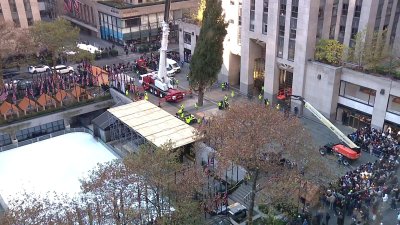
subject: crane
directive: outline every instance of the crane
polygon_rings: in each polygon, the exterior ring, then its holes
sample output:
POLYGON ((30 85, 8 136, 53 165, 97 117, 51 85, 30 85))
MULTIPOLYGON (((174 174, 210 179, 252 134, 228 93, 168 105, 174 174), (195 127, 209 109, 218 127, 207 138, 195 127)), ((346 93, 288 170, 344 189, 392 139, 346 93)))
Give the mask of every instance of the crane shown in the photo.
MULTIPOLYGON (((305 108, 309 110, 313 115, 335 134, 345 145, 341 144, 328 144, 324 146, 322 150, 320 148, 320 153, 323 154, 330 151, 340 154, 348 159, 353 160, 360 158, 360 147, 358 146, 352 141, 326 118, 315 108, 301 96, 291 95, 292 99, 301 101, 303 103, 305 108)), ((345 164, 349 163, 346 160, 344 163, 345 164)))
POLYGON ((163 83, 168 83, 169 78, 168 78, 167 74, 166 63, 166 54, 168 49, 169 25, 168 20, 169 22, 169 16, 171 0, 165 0, 165 2, 164 21, 162 23, 162 35, 160 51, 159 62, 159 68, 157 76, 160 80, 162 80, 167 81, 163 83))
POLYGON ((168 47, 169 25, 169 16, 171 0, 165 0, 165 5, 164 20, 162 23, 162 35, 160 51, 159 64, 159 71, 146 74, 139 76, 139 84, 140 82, 145 90, 161 98, 163 98, 168 102, 175 102, 179 101, 183 99, 186 93, 174 88, 174 83, 167 75, 167 59, 166 55, 168 47))

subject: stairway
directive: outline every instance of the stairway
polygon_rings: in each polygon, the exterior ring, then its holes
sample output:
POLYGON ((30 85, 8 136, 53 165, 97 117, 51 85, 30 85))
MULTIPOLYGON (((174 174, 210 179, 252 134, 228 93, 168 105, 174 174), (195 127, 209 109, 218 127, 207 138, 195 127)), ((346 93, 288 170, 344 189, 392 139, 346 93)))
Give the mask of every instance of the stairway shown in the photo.
POLYGON ((251 189, 251 184, 248 184, 246 185, 243 183, 231 194, 228 196, 232 201, 241 203, 244 206, 248 208, 249 206, 249 201, 251 189))

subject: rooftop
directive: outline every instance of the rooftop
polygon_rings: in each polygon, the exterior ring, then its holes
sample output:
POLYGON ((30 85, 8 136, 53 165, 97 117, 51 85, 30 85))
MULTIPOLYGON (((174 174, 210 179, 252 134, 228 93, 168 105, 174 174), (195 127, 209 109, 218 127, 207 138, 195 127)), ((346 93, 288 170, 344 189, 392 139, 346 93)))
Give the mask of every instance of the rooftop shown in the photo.
MULTIPOLYGON (((115 1, 98 1, 98 3, 111 7, 118 9, 126 9, 143 7, 157 5, 163 4, 166 2, 164 1, 151 2, 145 3, 133 4, 125 2, 115 1)), ((172 0, 172 3, 177 2, 190 1, 188 0, 172 0)))

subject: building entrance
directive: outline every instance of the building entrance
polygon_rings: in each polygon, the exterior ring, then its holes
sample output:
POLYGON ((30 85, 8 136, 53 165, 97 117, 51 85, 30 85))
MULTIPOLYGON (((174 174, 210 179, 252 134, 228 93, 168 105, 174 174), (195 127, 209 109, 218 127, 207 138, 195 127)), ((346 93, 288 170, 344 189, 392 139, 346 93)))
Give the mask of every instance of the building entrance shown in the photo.
POLYGON ((256 58, 254 64, 254 70, 253 74, 254 82, 254 87, 260 94, 262 90, 262 88, 264 85, 265 66, 265 58, 256 58))
POLYGON ((346 107, 342 105, 338 105, 337 110, 337 120, 341 121, 343 125, 349 126, 354 128, 357 129, 369 126, 371 125, 371 115, 368 115, 357 110, 346 107))

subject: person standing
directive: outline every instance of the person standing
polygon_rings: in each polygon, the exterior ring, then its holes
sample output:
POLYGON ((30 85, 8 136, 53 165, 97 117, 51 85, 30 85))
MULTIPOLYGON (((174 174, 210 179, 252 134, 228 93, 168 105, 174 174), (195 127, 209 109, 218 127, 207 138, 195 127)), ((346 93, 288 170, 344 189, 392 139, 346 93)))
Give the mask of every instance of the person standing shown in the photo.
POLYGON ((330 212, 327 212, 325 218, 325 224, 328 225, 329 225, 329 221, 331 217, 329 213, 330 212))

